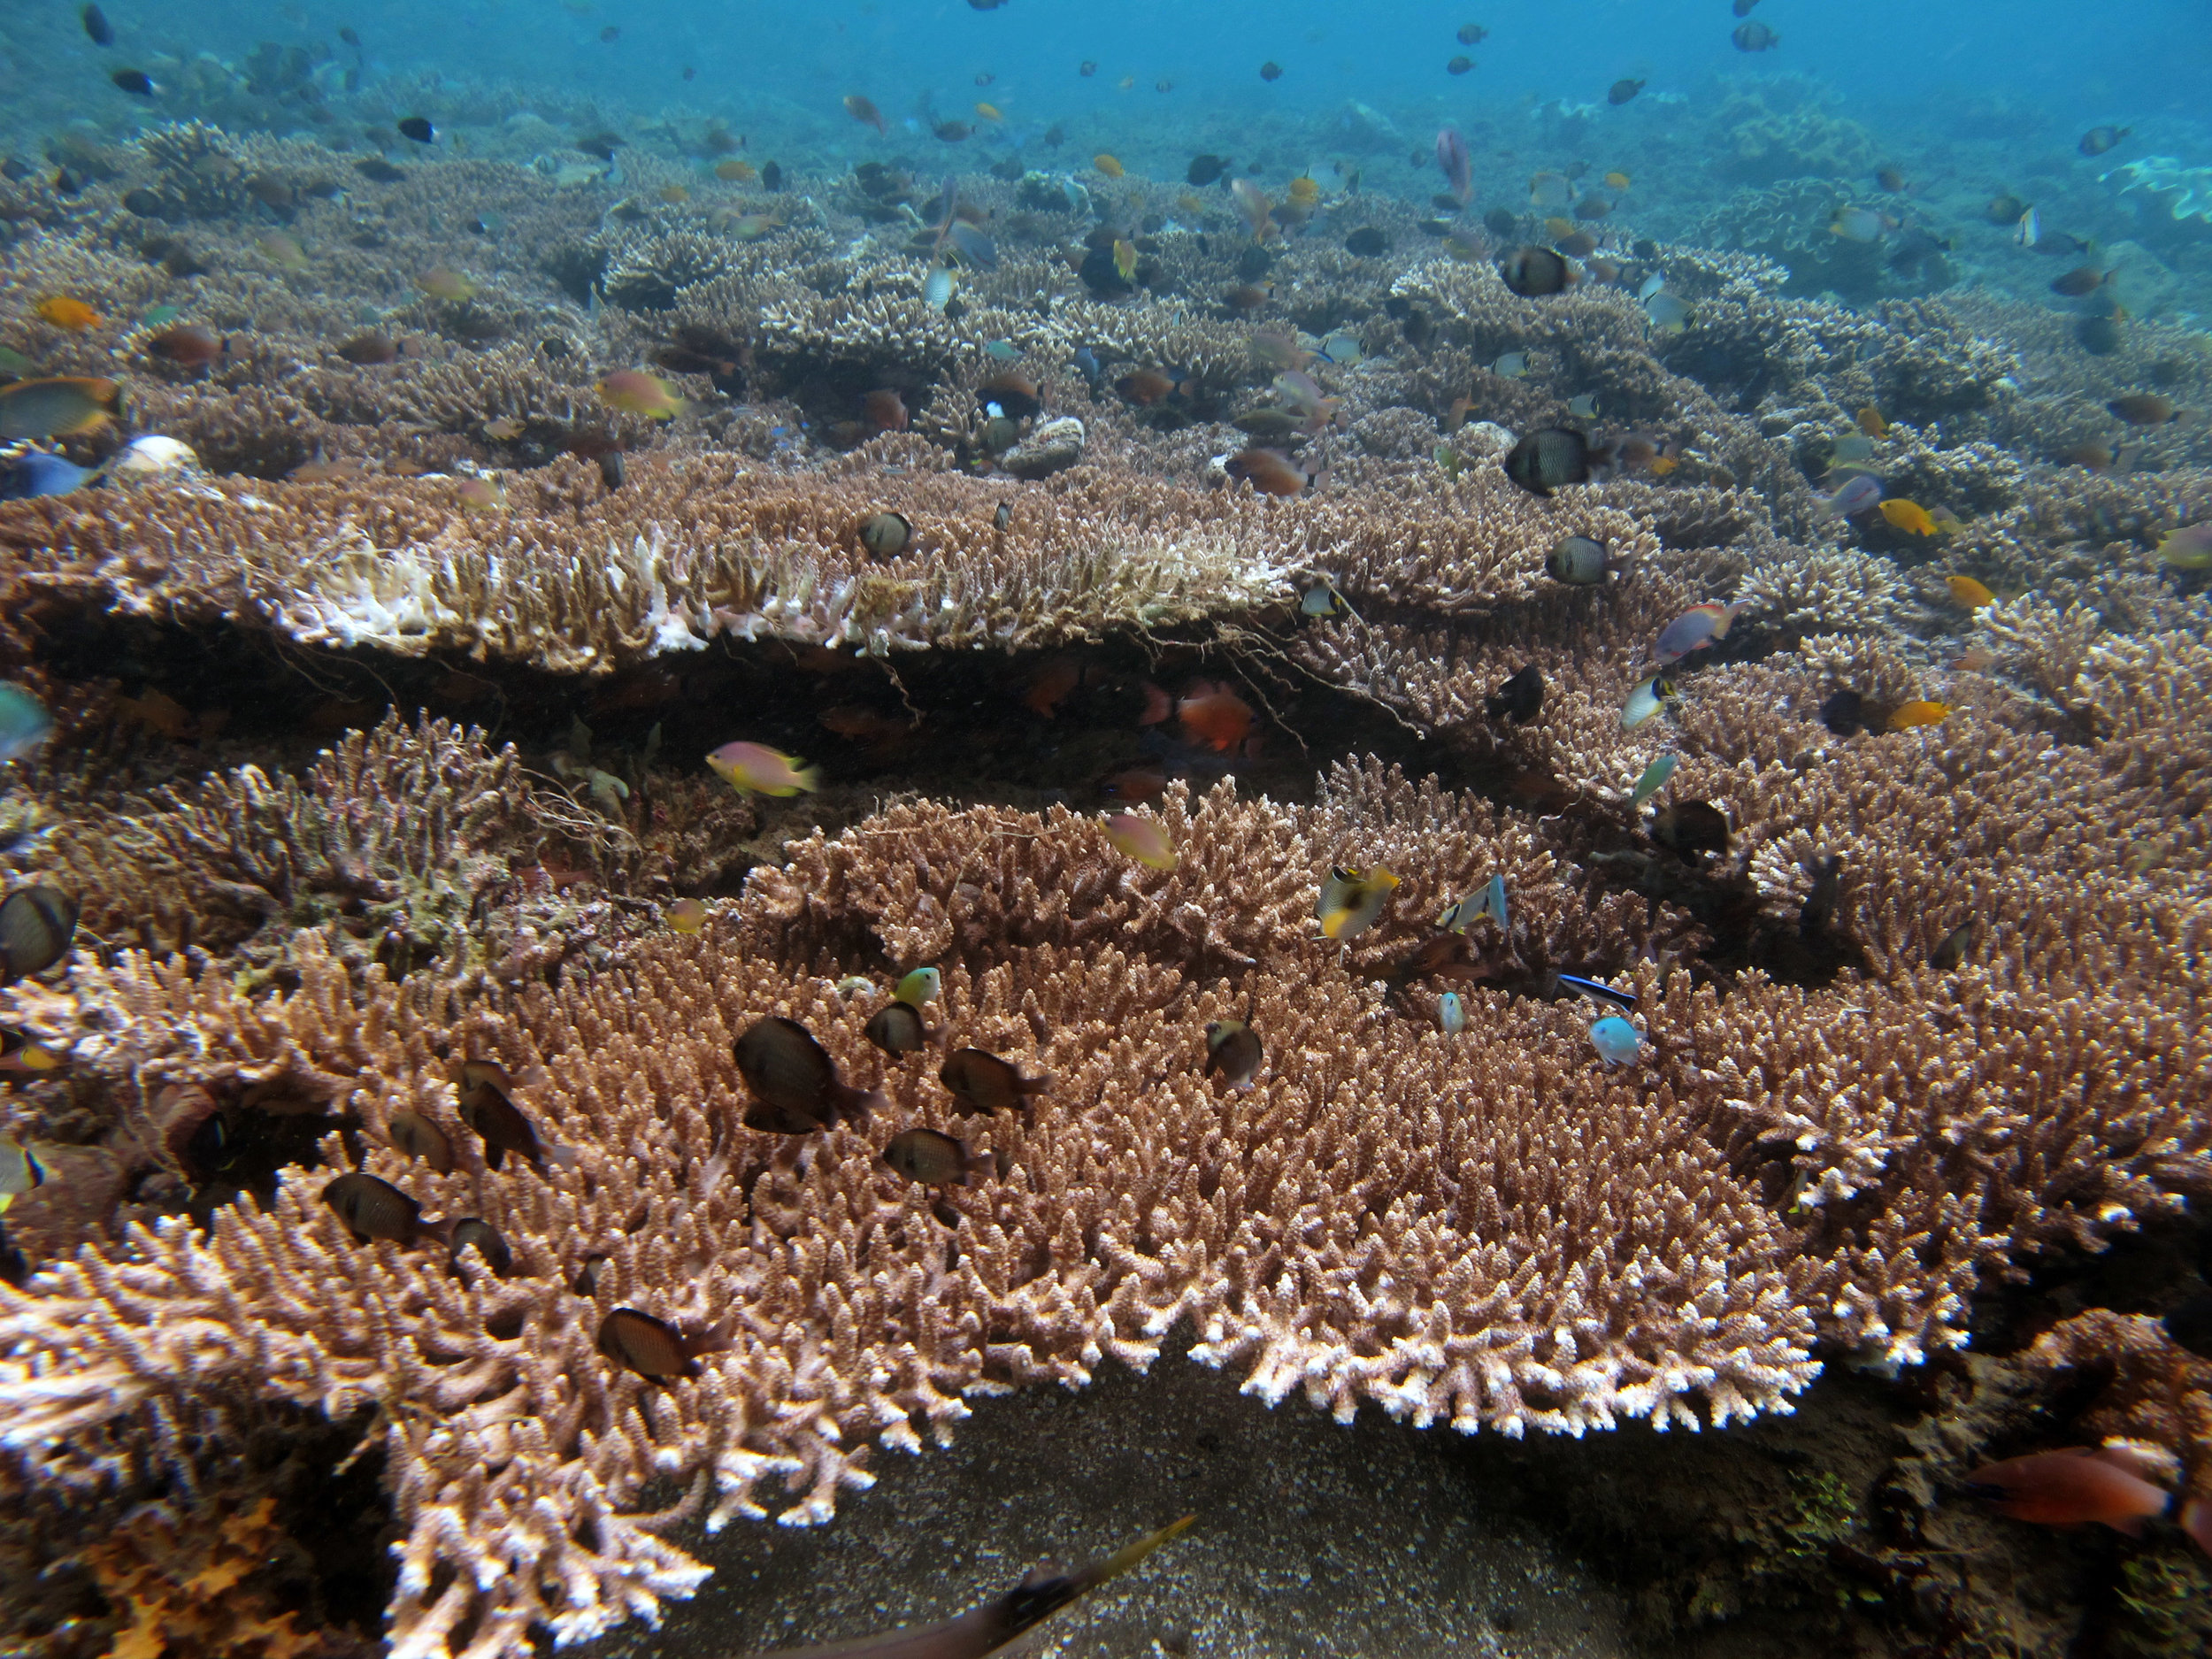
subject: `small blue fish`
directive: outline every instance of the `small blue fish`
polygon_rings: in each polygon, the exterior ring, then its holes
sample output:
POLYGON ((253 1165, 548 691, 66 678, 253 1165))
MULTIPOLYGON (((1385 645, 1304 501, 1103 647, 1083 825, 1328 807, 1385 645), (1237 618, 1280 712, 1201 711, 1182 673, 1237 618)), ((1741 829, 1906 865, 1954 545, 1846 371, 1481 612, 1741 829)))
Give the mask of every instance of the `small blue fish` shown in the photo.
POLYGON ((1663 787, 1672 775, 1678 765, 1678 757, 1667 753, 1654 759, 1641 774, 1632 790, 1631 803, 1632 809, 1639 808, 1663 787))
POLYGON ((1562 972, 1555 976, 1561 987, 1586 997, 1624 1010, 1632 1010, 1639 1000, 1634 993, 1620 990, 1599 981, 1562 972))
POLYGON ((1464 1031, 1468 1023, 1464 1003, 1456 993, 1446 991, 1439 998, 1438 1015, 1440 1028, 1446 1035, 1455 1035, 1464 1031))
POLYGON ((55 724, 49 711, 32 695, 12 684, 0 682, 0 764, 15 760, 35 752, 51 734, 55 724))
POLYGON ((1103 381, 1105 370, 1090 347, 1085 346, 1074 351, 1071 360, 1073 365, 1083 376, 1094 393, 1103 381))
POLYGON ((1629 1021, 1618 1016, 1609 1016, 1594 1022, 1589 1028, 1590 1039, 1602 1058, 1609 1064, 1631 1064, 1640 1057, 1641 1043, 1640 1033, 1629 1021))
POLYGON ((983 349, 987 355, 999 361, 1009 362, 1018 360, 1022 355, 1021 349, 1010 340, 999 339, 986 342, 983 349))
POLYGON ((95 478, 96 470, 79 467, 63 457, 28 446, 0 457, 0 502, 72 494, 95 478))

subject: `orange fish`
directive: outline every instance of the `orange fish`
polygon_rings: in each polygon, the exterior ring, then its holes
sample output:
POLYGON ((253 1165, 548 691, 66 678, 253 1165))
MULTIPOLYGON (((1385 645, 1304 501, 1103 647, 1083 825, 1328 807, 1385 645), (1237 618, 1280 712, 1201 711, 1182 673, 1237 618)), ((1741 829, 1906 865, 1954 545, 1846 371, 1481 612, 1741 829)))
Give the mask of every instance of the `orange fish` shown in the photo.
POLYGON ((1225 752, 1251 734, 1255 722, 1254 710, 1231 689, 1202 680, 1194 682, 1175 707, 1185 734, 1190 741, 1204 742, 1218 752, 1225 752))
POLYGON ((1110 179, 1122 179, 1125 171, 1122 163, 1111 154, 1101 153, 1093 157, 1094 166, 1103 175, 1110 179))
POLYGON ((1996 1512, 2015 1519, 2054 1526, 2098 1522, 2134 1537, 2141 1535, 2143 1519, 2164 1514, 2170 1500, 2168 1493, 2133 1472, 2127 1457, 2098 1448, 2077 1447, 2018 1457, 1974 1470, 1966 1479, 1977 1494, 1990 1499, 1996 1512))
POLYGON ((1148 680, 1141 681, 1141 688, 1145 700, 1144 710, 1137 721, 1140 726, 1164 723, 1172 711, 1172 701, 1163 689, 1148 680))
POLYGON ((864 124, 872 125, 879 134, 887 134, 887 126, 880 112, 872 101, 861 95, 846 95, 842 101, 844 107, 854 119, 864 124))
POLYGON ((81 300, 66 296, 50 296, 39 300, 34 309, 38 316, 50 324, 71 332, 82 332, 100 326, 103 319, 92 307, 81 300))
POLYGON ((1877 407, 1871 405, 1863 406, 1856 413, 1855 421, 1862 432, 1867 436, 1878 439, 1886 435, 1887 424, 1877 407))

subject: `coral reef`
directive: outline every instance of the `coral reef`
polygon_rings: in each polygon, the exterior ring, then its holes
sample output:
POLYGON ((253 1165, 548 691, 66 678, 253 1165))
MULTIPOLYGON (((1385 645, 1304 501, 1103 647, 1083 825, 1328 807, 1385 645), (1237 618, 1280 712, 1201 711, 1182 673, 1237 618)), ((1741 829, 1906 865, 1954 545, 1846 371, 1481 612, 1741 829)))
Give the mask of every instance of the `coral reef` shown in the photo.
MULTIPOLYGON (((337 131, 240 135, 204 120, 58 139, 51 166, 0 180, 0 338, 38 373, 121 379, 124 414, 56 437, 87 467, 142 428, 188 441, 197 469, 0 504, 0 667, 57 720, 5 772, 6 876, 81 902, 59 959, 0 988, 0 1126, 54 1175, 5 1211, 24 1283, 0 1286, 0 1515, 22 1609, 41 1640, 73 1617, 122 1654, 349 1654, 380 1601, 396 1655, 498 1659, 656 1617, 707 1571, 683 1527, 826 1520, 887 1453, 945 1440, 979 1397, 1188 1350, 1262 1399, 1506 1436, 1773 1426, 1826 1370, 1969 1396, 1885 1477, 1872 1452, 1765 1471, 1712 1558, 1652 1570, 1647 1624, 1687 1631, 1772 1601, 1830 1618, 1846 1568, 1893 1606, 1990 1628, 1985 1588, 1945 1578, 1939 1488, 2044 1401, 2101 1378, 2082 1431, 2156 1441, 2212 1497, 2204 1366, 2131 1302, 1991 1314, 2212 1196, 2212 1039, 2201 1034, 2209 612, 2199 573, 2160 542, 2212 515, 2212 437, 2158 409, 2212 404, 2212 356, 2185 326, 1945 287, 1976 244, 1924 193, 1865 241, 1831 229, 1879 159, 1869 131, 1788 75, 1721 101, 1714 188, 1647 211, 1624 182, 1571 221, 1369 188, 1411 148, 1387 116, 1356 105, 1305 173, 1215 188, 1009 155, 943 179, 900 136, 860 163, 818 134, 773 164, 702 111, 647 124, 425 76, 374 89, 493 133, 472 155, 349 153, 337 131), (388 1494, 396 1577, 337 1606, 296 1554, 302 1484, 255 1461, 275 1424, 319 1436, 388 1494), (733 1044, 768 1016, 800 1021, 869 1106, 804 1134, 762 1129, 733 1044), (828 787, 795 802, 733 795, 692 758, 733 736, 824 749, 828 787), (940 968, 927 1056, 887 1054, 864 1033, 900 973, 940 968), (1005 1110, 968 1113, 937 1072, 964 1046, 1001 1056, 1040 1087, 1005 1110), (634 1375, 602 1347, 618 1308, 674 1327, 688 1375, 634 1375), (1324 938, 1316 900, 1335 870, 1386 870, 1396 884, 1371 926, 1324 938), (334 1205, 363 1174, 401 1187, 426 1224, 365 1240, 334 1205), (482 1132, 481 1066, 498 1066, 543 1153, 499 1158, 482 1132), (1532 236, 1581 250, 1564 292, 1516 292, 1497 257, 1532 236), (960 1139, 966 1179, 918 1186, 883 1155, 910 1128, 960 1139), (1632 1059, 1597 1047, 1566 974, 1632 995, 1632 1059), (1532 489, 1522 438, 1571 429, 1593 476, 1532 489), (1208 1026, 1235 1019, 1263 1044, 1248 1087, 1209 1071, 1208 1026), (1505 901, 1455 933, 1436 919, 1496 878, 1505 901), (1929 520, 1834 498, 1858 474, 1929 520), (465 1217, 493 1229, 511 1261, 436 1236, 465 1217), (1698 615, 1727 618, 1685 654, 1660 636, 1698 615), (1552 557, 1571 537, 1598 545, 1587 581, 1552 557)), ((339 82, 279 50, 157 68, 211 119, 339 82)), ((2124 1581, 2139 1641, 2194 1626, 2179 1557, 2146 1551, 2124 1581)), ((2162 238, 2159 298, 2179 316, 2193 268, 2162 238)), ((1580 152, 1588 117, 1556 109, 1530 130, 1580 152)), ((2173 180, 2144 162, 2121 188, 2163 208, 2173 180)), ((1486 152, 1483 201, 1520 200, 1486 152)))

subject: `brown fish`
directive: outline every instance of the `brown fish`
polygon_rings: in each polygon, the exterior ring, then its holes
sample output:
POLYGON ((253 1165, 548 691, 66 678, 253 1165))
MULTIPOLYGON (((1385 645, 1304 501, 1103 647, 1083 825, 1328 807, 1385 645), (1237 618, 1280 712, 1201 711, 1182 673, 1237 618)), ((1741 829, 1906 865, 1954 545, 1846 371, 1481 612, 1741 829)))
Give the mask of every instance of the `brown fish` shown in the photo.
POLYGON ((2062 296, 2079 297, 2093 292, 2109 280, 2110 273, 2085 265, 2069 272, 2054 280, 2048 285, 2051 291, 2062 296))
POLYGON ((426 1222, 421 1217, 419 1203, 400 1189, 373 1175, 356 1172, 339 1176, 326 1185, 319 1196, 334 1210, 359 1243, 382 1239, 405 1246, 413 1244, 419 1234, 442 1239, 447 1231, 443 1225, 426 1222))
POLYGON ((542 1172, 548 1161, 572 1169, 577 1156, 569 1148, 543 1146, 529 1119, 513 1105, 508 1093, 513 1084, 503 1069, 488 1062, 471 1062, 463 1064, 462 1090, 457 1102, 464 1121, 483 1139, 485 1164, 495 1171, 502 1167, 506 1152, 513 1152, 542 1172))
POLYGON ((1207 1056, 1202 1071, 1207 1075, 1218 1071, 1230 1087, 1248 1087, 1263 1061, 1261 1040, 1245 1023, 1231 1019, 1210 1022, 1206 1028, 1207 1056))
POLYGON ((2168 397, 2156 394, 2130 394, 2108 401, 2106 406, 2112 414, 2130 425, 2158 425, 2179 419, 2184 412, 2168 397))
POLYGON ((914 1052, 926 1048, 929 1035, 919 1012, 908 1002, 894 1001, 872 1018, 864 1029, 864 1036, 872 1044, 890 1054, 914 1052))
POLYGON ((1279 497, 1294 497, 1304 494, 1310 481, 1307 473, 1286 456, 1276 450, 1257 447, 1242 449, 1229 457, 1222 466, 1230 479, 1250 483, 1256 491, 1279 497))
POLYGON ((1726 854, 1731 829, 1725 814, 1711 803, 1699 799, 1671 802, 1654 813, 1650 832, 1652 840, 1689 859, 1707 854, 1726 854))
POLYGON ((888 1104, 881 1094, 843 1085, 832 1057, 803 1025, 789 1018, 771 1016, 757 1020, 737 1039, 733 1046, 736 1065, 756 1100, 743 1118, 747 1126, 773 1133, 802 1134, 833 1126, 841 1118, 857 1121, 875 1105, 888 1104))
POLYGON ((697 1357, 719 1347, 715 1336, 687 1336, 661 1319, 631 1308, 612 1309, 602 1320, 595 1345, 600 1354, 650 1381, 662 1382, 700 1375, 697 1357))
POLYGON ((41 973, 60 962, 68 953, 81 910, 79 901, 50 887, 38 886, 16 890, 0 903, 0 986, 41 973))
POLYGON ((513 1276, 514 1266, 511 1250, 501 1235, 487 1223, 478 1217, 465 1217, 453 1224, 450 1232, 449 1266, 457 1264, 463 1248, 472 1247, 477 1250, 484 1264, 496 1277, 503 1279, 513 1276))
POLYGON ((900 1133, 885 1147, 881 1162, 918 1184, 932 1186, 967 1185, 989 1162, 972 1156, 960 1141, 928 1128, 912 1127, 900 1133))
POLYGON ((388 1124, 388 1139, 393 1146, 410 1156, 420 1159, 438 1173, 447 1173, 452 1169, 452 1149, 449 1139, 433 1121, 416 1112, 403 1111, 394 1114, 388 1124))
POLYGON ((1447 931, 1428 938, 1390 967, 1385 978, 1394 986, 1406 986, 1421 979, 1434 979, 1453 982, 1473 983, 1486 976, 1474 960, 1473 944, 1464 933, 1447 931))
POLYGON ((979 1659, 996 1652, 1090 1590, 1128 1571, 1187 1528, 1196 1517, 1187 1516, 1106 1558, 1066 1573, 1032 1570, 1015 1588, 954 1618, 933 1624, 911 1626, 887 1633, 765 1655, 763 1659, 979 1659))
POLYGON ((204 327, 181 324, 148 339, 144 343, 149 353, 180 366, 196 368, 207 366, 220 359, 226 348, 223 337, 204 327))
POLYGON ((348 339, 334 349, 342 358, 357 365, 377 365, 392 364, 399 356, 399 349, 394 342, 381 334, 365 333, 348 339))
POLYGON ((953 1093, 964 1112, 973 1113, 1018 1110, 1025 1106, 1025 1096, 1048 1091, 1051 1079, 1025 1078, 1012 1064, 976 1048, 965 1048, 950 1054, 939 1072, 940 1080, 953 1093))

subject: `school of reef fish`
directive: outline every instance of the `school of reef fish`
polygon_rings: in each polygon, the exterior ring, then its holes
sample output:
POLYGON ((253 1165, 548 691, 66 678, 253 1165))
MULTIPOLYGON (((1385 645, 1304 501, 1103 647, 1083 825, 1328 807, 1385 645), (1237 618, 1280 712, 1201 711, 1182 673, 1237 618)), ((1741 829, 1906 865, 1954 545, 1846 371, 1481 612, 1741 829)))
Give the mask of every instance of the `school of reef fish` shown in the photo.
MULTIPOLYGON (((1796 1573, 1823 1630, 2055 1641, 2118 1597, 2211 1628, 2212 1263, 2205 733, 2212 726, 2212 227, 2139 121, 2053 137, 1993 104, 1984 149, 1869 127, 1789 60, 1783 0, 1740 0, 1711 27, 1762 73, 1689 91, 1596 67, 1585 103, 1482 101, 1479 21, 1435 31, 1440 107, 1212 117, 1120 46, 1065 65, 1127 100, 1102 114, 978 53, 972 86, 717 96, 686 65, 664 111, 380 68, 372 19, 219 59, 89 4, 40 24, 93 78, 0 119, 0 1647, 28 1655, 356 1654, 497 1659, 606 1632, 698 1587, 699 1521, 828 1518, 872 1454, 948 1436, 971 1395, 1149 1362, 1176 1325, 1261 1396, 1516 1435, 1786 1414, 1847 1371, 1922 1417, 1796 1573), (266 1564, 344 1504, 373 1516, 354 1577, 266 1564), (2048 1604, 1961 1562, 2007 1550, 2075 1575, 2048 1604)), ((819 1652, 981 1655, 1136 1566, 1203 1515, 931 1624, 819 1652)), ((1255 79, 1295 88, 1298 53, 1269 42, 1255 79)))

